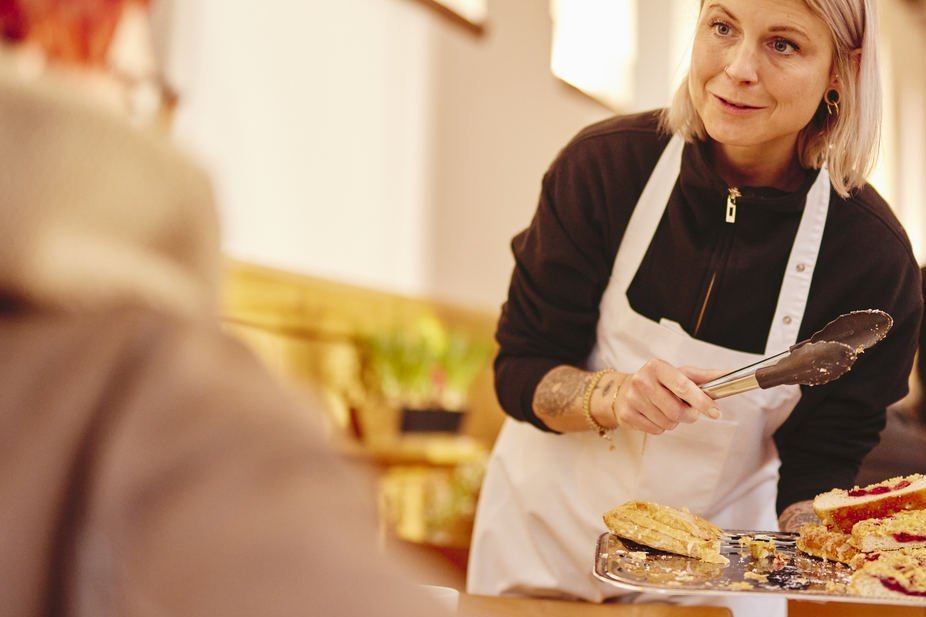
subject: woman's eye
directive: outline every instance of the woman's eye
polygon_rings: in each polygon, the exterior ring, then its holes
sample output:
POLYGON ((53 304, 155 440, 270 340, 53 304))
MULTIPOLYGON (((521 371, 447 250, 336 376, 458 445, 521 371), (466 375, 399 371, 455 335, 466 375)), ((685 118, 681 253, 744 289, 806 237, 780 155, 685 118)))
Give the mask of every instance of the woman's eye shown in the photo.
POLYGON ((789 41, 784 39, 777 39, 773 41, 772 46, 775 51, 782 54, 789 55, 794 53, 799 49, 796 45, 789 41))
POLYGON ((718 21, 711 24, 711 26, 716 34, 723 36, 727 36, 731 34, 732 30, 730 26, 724 22, 718 21))

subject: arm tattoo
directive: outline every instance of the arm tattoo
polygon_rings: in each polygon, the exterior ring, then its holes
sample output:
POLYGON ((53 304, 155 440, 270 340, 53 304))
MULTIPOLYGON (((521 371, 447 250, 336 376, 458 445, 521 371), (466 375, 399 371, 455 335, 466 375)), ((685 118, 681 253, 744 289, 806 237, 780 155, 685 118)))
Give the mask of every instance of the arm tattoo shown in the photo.
POLYGON ((561 366, 554 369, 542 380, 535 393, 534 402, 535 411, 550 417, 562 416, 571 410, 580 410, 582 399, 589 375, 584 372, 570 367, 561 366))
POLYGON ((814 512, 811 499, 795 503, 787 507, 782 513, 779 518, 779 525, 781 530, 787 532, 798 532, 802 524, 808 523, 819 524, 821 521, 814 512))
POLYGON ((609 399, 612 388, 617 382, 613 380, 609 380, 604 383, 601 396, 605 399, 609 399))

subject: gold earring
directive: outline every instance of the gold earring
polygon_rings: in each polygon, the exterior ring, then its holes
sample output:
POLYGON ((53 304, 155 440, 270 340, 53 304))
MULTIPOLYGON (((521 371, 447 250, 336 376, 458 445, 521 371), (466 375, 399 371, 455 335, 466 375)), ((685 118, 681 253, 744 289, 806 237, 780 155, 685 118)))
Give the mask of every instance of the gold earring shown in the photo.
POLYGON ((825 94, 824 99, 827 109, 828 116, 838 116, 839 112, 839 105, 840 97, 839 92, 835 89, 829 89, 825 94))

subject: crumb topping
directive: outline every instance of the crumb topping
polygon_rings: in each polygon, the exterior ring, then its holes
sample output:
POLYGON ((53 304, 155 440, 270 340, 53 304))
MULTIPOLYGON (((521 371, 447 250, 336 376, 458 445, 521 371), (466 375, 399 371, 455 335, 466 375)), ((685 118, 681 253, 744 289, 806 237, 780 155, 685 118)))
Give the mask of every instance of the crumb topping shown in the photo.
POLYGON ((885 518, 875 519, 868 519, 860 521, 853 526, 852 533, 853 539, 860 539, 865 536, 884 537, 892 537, 899 542, 919 541, 926 540, 926 510, 905 510, 885 518))

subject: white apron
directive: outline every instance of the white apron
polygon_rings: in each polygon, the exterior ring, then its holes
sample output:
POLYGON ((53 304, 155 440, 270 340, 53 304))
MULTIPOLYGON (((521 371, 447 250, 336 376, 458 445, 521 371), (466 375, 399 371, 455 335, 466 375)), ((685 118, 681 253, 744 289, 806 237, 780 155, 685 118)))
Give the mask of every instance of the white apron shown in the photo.
MULTIPOLYGON (((479 501, 468 568, 467 592, 490 595, 510 594, 572 597, 598 602, 622 593, 592 576, 596 539, 606 530, 601 514, 628 500, 645 500, 688 509, 727 529, 777 530, 775 507, 779 460, 771 435, 783 423, 800 398, 799 386, 783 386, 756 390, 717 401, 723 416, 718 420, 703 418, 658 436, 620 429, 613 432, 614 450, 593 431, 558 435, 541 431, 529 424, 507 418, 492 451, 479 501)), ((829 205, 830 183, 825 167, 810 190, 789 259, 763 356, 735 351, 692 338, 675 322, 656 323, 633 312, 625 294, 650 244, 679 174, 684 141, 676 135, 668 144, 637 203, 616 256, 611 277, 601 301, 596 344, 587 362, 590 370, 608 367, 633 374, 650 358, 660 358, 672 364, 732 370, 788 348, 797 340, 829 205)), ((784 614, 784 601, 749 599, 748 616, 784 614)), ((733 597, 670 600, 734 606, 733 597)))

